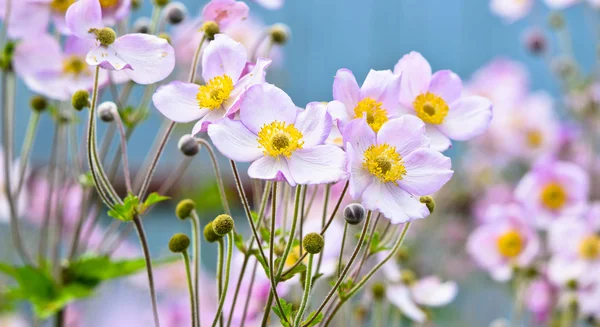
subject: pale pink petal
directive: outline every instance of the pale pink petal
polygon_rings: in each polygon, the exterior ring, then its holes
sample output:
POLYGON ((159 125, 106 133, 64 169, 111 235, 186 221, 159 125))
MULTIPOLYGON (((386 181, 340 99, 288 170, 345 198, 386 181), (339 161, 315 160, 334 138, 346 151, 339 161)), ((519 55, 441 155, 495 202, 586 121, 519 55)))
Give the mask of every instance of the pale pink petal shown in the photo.
POLYGON ((263 152, 260 148, 257 140, 257 136, 251 132, 239 121, 236 121, 226 118, 209 125, 208 130, 208 134, 216 148, 225 156, 234 161, 249 162, 257 159, 263 157, 263 152))
POLYGON ((425 134, 425 123, 417 117, 412 115, 404 115, 404 116, 390 120, 382 126, 377 135, 377 143, 382 144, 386 143, 396 147, 396 151, 403 157, 409 154, 419 148, 425 147, 429 147, 430 141, 429 137, 425 134))
POLYGON ((422 148, 412 152, 404 158, 404 165, 407 171, 402 180, 398 181, 398 185, 406 191, 414 195, 421 196, 429 195, 436 192, 449 181, 453 174, 451 167, 451 159, 432 149, 422 148))
POLYGON ((69 7, 66 13, 66 21, 67 25, 73 34, 82 38, 95 38, 94 34, 89 31, 92 29, 100 29, 104 27, 102 20, 102 11, 100 3, 98 0, 79 0, 69 7))
POLYGON ((88 53, 86 57, 86 61, 89 65, 94 66, 99 66, 104 69, 110 70, 114 70, 118 71, 126 69, 131 69, 131 65, 128 63, 117 53, 115 48, 102 45, 98 45, 90 51, 88 53))
POLYGON ((195 135, 201 132, 205 132, 208 130, 208 126, 213 123, 221 119, 226 116, 226 111, 220 108, 219 109, 211 110, 197 122, 194 126, 192 130, 192 135, 195 135))
POLYGON ((239 80, 247 62, 247 55, 246 48, 240 43, 223 34, 217 34, 214 41, 210 42, 204 50, 202 58, 202 75, 204 80, 208 81, 215 77, 225 75, 229 76, 235 84, 239 80))
POLYGON ((359 200, 364 192, 373 182, 374 178, 363 166, 362 161, 363 163, 362 152, 358 153, 355 151, 353 145, 349 143, 346 148, 348 159, 347 170, 350 175, 349 182, 349 192, 351 196, 354 200, 359 200))
POLYGON ((439 130, 451 139, 462 141, 470 139, 481 134, 487 129, 492 118, 492 104, 487 98, 476 96, 469 96, 460 99, 450 106, 450 109, 442 124, 436 126, 439 130))
POLYGON ((271 123, 275 121, 290 124, 295 123, 297 109, 292 100, 284 91, 271 84, 256 84, 249 88, 245 94, 240 104, 240 117, 242 122, 253 132, 257 134, 265 124, 271 123))
POLYGON ((303 135, 304 146, 312 146, 320 144, 323 144, 329 135, 332 125, 332 119, 327 110, 327 104, 320 102, 312 102, 307 105, 306 109, 299 113, 296 119, 295 126, 303 135))
POLYGON ((161 86, 154 94, 152 99, 155 106, 164 116, 173 121, 181 123, 185 123, 197 120, 207 114, 211 110, 204 108, 200 108, 196 98, 199 89, 198 85, 190 83, 184 83, 177 80, 166 85, 161 86))
POLYGON ((362 203, 367 210, 378 210, 394 224, 403 223, 415 219, 419 219, 427 217, 430 213, 427 207, 416 198, 392 183, 382 183, 377 179, 362 193, 362 203))
POLYGON ((371 70, 368 74, 361 88, 361 98, 371 98, 382 103, 382 108, 386 110, 389 116, 398 116, 400 109, 400 103, 398 97, 401 85, 401 79, 400 75, 395 75, 389 70, 378 71, 371 70))
POLYGON ((431 142, 430 147, 435 150, 442 152, 448 150, 452 145, 450 139, 436 128, 435 126, 427 124, 426 129, 426 133, 429 138, 431 142))
POLYGON ((497 238, 500 232, 501 233, 495 225, 490 224, 479 227, 472 232, 467 241, 466 248, 467 252, 475 261, 478 264, 485 269, 490 271, 507 264, 505 263, 504 259, 498 251, 497 242, 497 238))
POLYGON ((298 184, 316 184, 333 183, 345 178, 346 174, 345 168, 346 162, 346 155, 343 150, 338 147, 331 145, 319 145, 295 151, 288 160, 289 168, 294 180, 298 184))
POLYGON ((164 39, 154 35, 144 34, 128 34, 118 38, 111 47, 115 49, 119 57, 123 59, 127 64, 131 66, 131 70, 125 71, 133 81, 139 84, 152 84, 162 80, 169 76, 173 70, 175 65, 175 56, 173 47, 164 39))
POLYGON ((545 0, 545 2, 550 8, 555 9, 563 9, 573 5, 581 1, 582 0, 545 0))
POLYGON ((403 285, 391 285, 386 288, 386 295, 389 301, 395 306, 402 311, 403 315, 404 315, 414 321, 421 323, 425 322, 427 318, 426 314, 422 311, 412 299, 409 289, 403 285))
POLYGON ((56 72, 62 69, 63 54, 59 43, 54 37, 48 34, 42 34, 37 36, 23 39, 16 46, 13 58, 13 63, 16 73, 22 78, 43 72, 51 71, 56 72))
POLYGON ((357 105, 360 99, 360 90, 357 82, 352 72, 348 69, 339 69, 336 74, 333 85, 333 99, 342 102, 346 107, 347 112, 352 112, 357 105))
POLYGON ((269 156, 264 156, 251 164, 248 170, 249 177, 259 179, 268 180, 287 181, 291 186, 295 186, 297 184, 293 179, 288 166, 288 162, 286 159, 273 157, 269 156))
POLYGON ((280 9, 283 5, 284 4, 284 0, 253 0, 256 2, 266 8, 272 10, 280 9))
POLYGON ((204 21, 216 21, 220 26, 222 28, 226 27, 228 24, 243 20, 243 19, 247 18, 249 12, 249 8, 243 1, 225 0, 213 0, 206 4, 202 11, 202 17, 204 21))
POLYGON ((450 104, 459 99, 461 95, 462 91, 462 81, 458 75, 449 70, 443 70, 437 72, 433 74, 429 88, 429 92, 431 92, 436 95, 442 97, 446 103, 450 104))
POLYGON ((89 51, 95 48, 96 44, 94 40, 81 38, 74 36, 68 36, 65 42, 64 51, 66 55, 76 55, 81 57, 85 57, 89 51))
POLYGON ((431 277, 426 277, 418 281, 411 287, 412 295, 416 303, 430 307, 439 307, 447 305, 454 300, 458 292, 458 287, 456 283, 452 281, 442 282, 438 277, 430 276, 431 277))
POLYGON ((432 75, 431 67, 425 58, 419 52, 411 52, 410 54, 404 55, 394 67, 394 74, 398 75, 402 74, 401 87, 399 98, 402 105, 407 108, 412 108, 412 104, 415 98, 420 94, 427 92, 429 87, 432 75))
POLYGON ((339 127, 340 123, 347 122, 349 121, 351 117, 349 116, 345 105, 340 101, 335 100, 328 103, 328 111, 332 118, 338 122, 339 127))
POLYGON ((355 151, 361 155, 366 151, 369 146, 376 144, 376 134, 366 122, 366 120, 362 119, 354 119, 347 124, 344 129, 343 134, 343 139, 345 147, 349 143, 351 144, 355 151))
MULTIPOLYGON (((28 37, 33 37, 47 33, 47 29, 50 17, 50 11, 47 4, 30 2, 19 0, 12 0, 11 5, 12 6, 7 33, 10 38, 17 39, 28 37)), ((4 20, 4 12, 6 8, 6 0, 2 0, 0 3, 0 17, 4 20)))
POLYGON ((266 82, 265 81, 266 69, 271 65, 271 59, 262 58, 258 58, 256 63, 250 72, 243 76, 235 85, 234 89, 229 98, 224 105, 227 110, 227 115, 233 114, 239 110, 241 99, 244 94, 250 86, 266 82))

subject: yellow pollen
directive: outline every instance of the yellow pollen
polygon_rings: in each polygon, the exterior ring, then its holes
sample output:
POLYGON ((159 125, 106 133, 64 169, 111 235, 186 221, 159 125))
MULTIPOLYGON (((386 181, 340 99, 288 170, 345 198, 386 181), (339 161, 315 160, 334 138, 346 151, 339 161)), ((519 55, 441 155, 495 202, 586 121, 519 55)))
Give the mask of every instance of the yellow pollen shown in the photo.
POLYGON ((386 110, 382 108, 382 103, 375 100, 369 97, 367 97, 358 102, 358 103, 354 110, 355 116, 354 118, 365 118, 370 127, 377 133, 381 127, 388 119, 386 110))
POLYGON ((396 151, 396 147, 385 143, 383 144, 369 146, 363 154, 363 167, 368 170, 370 174, 378 178, 384 183, 391 182, 397 185, 397 181, 401 180, 406 173, 406 170, 403 164, 403 160, 400 154, 396 151))
POLYGON ((526 134, 527 144, 532 148, 538 148, 542 145, 543 141, 543 137, 542 133, 538 130, 528 130, 526 134))
POLYGON ((303 134, 295 128, 293 124, 288 125, 283 122, 275 121, 269 124, 264 124, 258 134, 258 141, 262 149, 265 156, 270 155, 268 156, 277 157, 281 155, 289 158, 293 152, 303 147, 304 141, 302 140, 303 134))
POLYGON ((66 74, 72 74, 76 76, 80 76, 80 75, 88 73, 88 66, 82 58, 75 55, 73 55, 66 58, 63 62, 63 72, 66 74))
POLYGON ((438 96, 432 93, 428 92, 417 96, 413 103, 417 116, 426 123, 435 124, 437 125, 443 123, 443 122, 449 111, 449 107, 445 100, 438 96))
POLYGON ((70 5, 76 2, 78 0, 52 0, 52 2, 50 2, 50 6, 54 11, 61 12, 66 12, 70 5))
POLYGON ((497 239, 497 247, 500 254, 505 257, 509 258, 513 258, 519 255, 523 251, 524 245, 524 240, 522 236, 518 231, 514 230, 509 231, 504 233, 497 239))
POLYGON ((592 235, 585 238, 580 244, 579 249, 579 253, 582 258, 589 260, 598 259, 600 256, 600 236, 592 235))
POLYGON ((233 80, 228 75, 223 75, 212 78, 204 85, 199 87, 199 91, 196 98, 199 106, 202 108, 206 108, 213 110, 220 108, 222 105, 229 97, 234 88, 233 80))
POLYGON ((103 8, 107 8, 116 6, 118 4, 119 0, 100 0, 101 7, 103 8))
POLYGON ((557 183, 553 182, 548 184, 542 189, 540 197, 542 202, 544 206, 551 210, 558 210, 562 208, 565 204, 567 200, 567 194, 562 185, 557 183))

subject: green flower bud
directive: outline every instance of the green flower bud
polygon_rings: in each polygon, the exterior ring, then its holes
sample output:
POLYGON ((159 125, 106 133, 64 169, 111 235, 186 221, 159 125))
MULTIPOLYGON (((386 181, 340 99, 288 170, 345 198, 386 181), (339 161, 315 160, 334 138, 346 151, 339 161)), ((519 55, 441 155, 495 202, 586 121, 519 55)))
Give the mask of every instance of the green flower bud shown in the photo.
POLYGON ((96 29, 93 31, 96 36, 97 39, 102 45, 107 46, 113 44, 116 39, 116 34, 114 30, 108 27, 105 27, 101 29, 96 29))
POLYGON ((221 214, 214 219, 212 224, 214 233, 219 236, 223 236, 229 233, 234 227, 234 221, 231 216, 230 216, 226 214, 221 214))
POLYGON ((131 4, 131 8, 135 10, 139 9, 142 6, 143 0, 132 0, 131 4))
POLYGON ((177 204, 176 211, 176 215, 179 219, 183 220, 191 216, 191 212, 196 209, 196 205, 194 201, 190 199, 184 199, 177 204))
POLYGON ((314 254, 320 253, 322 250, 324 246, 324 239, 320 234, 316 233, 310 233, 306 235, 302 241, 302 245, 305 250, 309 253, 314 254))
POLYGON ((202 25, 201 29, 209 40, 214 40, 214 36, 220 32, 220 29, 219 24, 213 21, 207 21, 202 25))
POLYGON ((218 235, 214 232, 213 227, 213 222, 209 222, 205 227, 203 233, 205 238, 209 243, 213 243, 221 239, 221 236, 218 235))
POLYGON ((80 91, 75 92, 72 97, 72 105, 76 110, 80 111, 84 108, 90 106, 89 96, 89 92, 85 90, 78 90, 80 91))
POLYGON ((375 300, 381 300, 384 298, 385 294, 385 286, 383 283, 379 282, 378 282, 374 284, 371 289, 373 296, 375 300))
POLYGON ((277 44, 282 45, 286 43, 289 37, 289 28, 286 26, 282 24, 276 24, 271 27, 270 32, 271 39, 273 43, 277 44))
POLYGON ((188 236, 184 234, 180 233, 177 233, 172 236, 169 242, 169 250, 175 253, 181 253, 185 251, 186 251, 190 244, 190 240, 188 236))
POLYGON ((435 203, 434 199, 430 196, 424 196, 420 197, 420 202, 425 204, 431 213, 433 213, 435 208, 435 203))
POLYGON ((42 96, 38 95, 34 96, 30 99, 30 104, 31 108, 35 111, 40 112, 44 111, 47 107, 48 106, 48 102, 46 98, 42 96))
POLYGON ((549 17, 548 22, 551 28, 558 30, 563 28, 565 24, 565 20, 562 14, 557 12, 552 12, 549 17))
POLYGON ((169 0, 154 0, 155 5, 159 7, 163 7, 167 5, 169 2, 169 0))

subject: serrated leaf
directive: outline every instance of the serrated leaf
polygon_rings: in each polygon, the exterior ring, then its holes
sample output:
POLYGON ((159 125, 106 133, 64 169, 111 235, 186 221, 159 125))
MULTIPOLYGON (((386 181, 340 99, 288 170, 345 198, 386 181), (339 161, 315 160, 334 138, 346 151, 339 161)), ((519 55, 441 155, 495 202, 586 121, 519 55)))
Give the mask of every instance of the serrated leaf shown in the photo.
POLYGON ((324 316, 323 312, 321 312, 313 319, 314 314, 315 316, 316 311, 312 311, 308 316, 307 319, 300 325, 305 326, 305 324, 307 324, 306 327, 309 327, 314 326, 321 322, 323 320, 324 316), (310 322, 308 325, 307 323, 310 321, 310 322))
POLYGON ((293 306, 291 303, 287 303, 283 298, 280 298, 280 301, 283 312, 280 311, 278 305, 276 304, 272 307, 273 311, 280 319, 281 326, 288 327, 291 325, 287 322, 292 320, 292 314, 293 306))
POLYGON ((161 195, 156 192, 152 192, 154 193, 149 194, 145 201, 141 207, 140 210, 140 214, 144 212, 150 206, 160 202, 165 201, 170 199, 170 197, 161 195))
POLYGON ((132 221, 134 216, 139 213, 139 198, 133 194, 129 194, 124 200, 123 198, 123 204, 115 204, 114 208, 108 211, 108 215, 114 218, 127 222, 132 221))

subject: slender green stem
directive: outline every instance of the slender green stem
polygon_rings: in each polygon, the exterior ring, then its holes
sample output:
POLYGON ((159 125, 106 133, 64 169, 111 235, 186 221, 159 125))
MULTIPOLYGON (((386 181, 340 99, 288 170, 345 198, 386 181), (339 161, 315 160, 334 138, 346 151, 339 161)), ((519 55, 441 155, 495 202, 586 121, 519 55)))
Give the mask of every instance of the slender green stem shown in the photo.
POLYGON ((383 327, 383 301, 379 300, 376 300, 375 303, 374 309, 372 313, 372 326, 375 327, 383 327))
MULTIPOLYGON (((250 225, 253 234, 256 240, 260 240, 257 229, 252 218, 251 212, 245 192, 239 174, 235 161, 232 160, 230 161, 236 184, 237 189, 243 205, 245 213, 250 225)), ((278 295, 276 291, 276 285, 271 277, 270 279, 271 283, 271 290, 270 294, 274 296, 276 303, 280 311, 284 312, 278 295)), ((259 244, 258 249, 262 258, 266 263, 268 260, 263 249, 259 244)), ((268 312, 270 312, 270 307, 267 307, 265 311, 265 317, 268 317, 268 312)), ((285 319, 288 324, 289 322, 285 319)))
POLYGON ((275 233, 276 217, 277 195, 277 189, 278 183, 274 182, 273 184, 271 200, 272 200, 271 209, 272 213, 271 214, 271 220, 269 240, 269 267, 270 271, 269 275, 272 280, 272 284, 273 282, 276 286, 277 280, 275 274, 274 253, 275 233))
POLYGON ((141 200, 145 199, 145 196, 147 192, 161 156, 163 152, 175 126, 176 122, 171 121, 167 123, 164 133, 158 144, 158 147, 151 161, 149 166, 146 170, 146 173, 138 193, 138 198, 141 200))
POLYGON ((203 145, 209 154, 213 167, 216 178, 219 194, 221 199, 222 205, 226 214, 231 215, 231 211, 228 203, 225 191, 224 182, 214 150, 210 143, 205 140, 201 138, 196 138, 196 143, 203 145))
MULTIPOLYGON (((252 292, 256 276, 258 266, 258 262, 259 261, 255 260, 254 265, 252 269, 252 273, 249 287, 247 292, 246 299, 244 306, 244 310, 242 316, 241 323, 241 327, 245 325, 246 318, 249 307, 251 295, 253 294, 252 292)), ((233 311, 232 310, 231 315, 233 315, 233 311)))
MULTIPOLYGON (((325 225, 327 216, 327 209, 328 207, 332 184, 327 184, 326 186, 324 200, 322 218, 322 229, 325 225)), ((317 266, 315 272, 316 275, 318 275, 320 271, 320 269, 322 262, 323 257, 322 252, 319 256, 317 266)))
POLYGON ((50 227, 52 212, 52 207, 54 204, 54 196, 56 180, 56 171, 58 154, 57 152, 59 136, 59 125, 57 124, 54 129, 53 142, 50 152, 49 166, 47 171, 48 187, 48 195, 45 200, 44 213, 44 217, 40 231, 38 249, 38 259, 40 267, 45 265, 48 246, 48 242, 50 227))
POLYGON ((195 52, 193 59, 191 68, 189 73, 188 82, 193 84, 196 78, 197 68, 199 60, 202 47, 207 38, 206 34, 204 34, 195 52))
POLYGON ((339 277, 341 273, 342 267, 342 262, 343 254, 345 243, 347 232, 348 224, 349 223, 345 222, 342 240, 341 246, 340 247, 340 251, 338 263, 338 268, 337 275, 339 279, 339 277))
POLYGON ((35 111, 31 115, 29 121, 25 138, 19 159, 19 177, 17 181, 17 187, 14 193, 14 198, 18 198, 24 184, 25 174, 27 170, 27 166, 30 158, 31 152, 35 138, 40 117, 39 112, 35 111))
POLYGON ((127 136, 123 122, 117 110, 113 110, 112 114, 113 114, 116 125, 119 132, 120 138, 120 149, 122 158, 123 168, 125 183, 128 194, 132 194, 133 190, 131 180, 127 150, 127 136))
POLYGON ((192 281, 190 268, 190 264, 189 255, 186 249, 182 254, 184 260, 186 272, 190 301, 190 309, 191 315, 192 327, 196 327, 197 323, 196 319, 197 317, 196 312, 198 308, 195 304, 194 287, 192 281))
POLYGON ((195 305, 196 313, 196 327, 200 325, 200 313, 199 306, 200 308, 199 287, 200 264, 201 260, 200 223, 199 218, 195 210, 192 210, 191 215, 192 232, 193 244, 193 258, 194 294, 195 305))
POLYGON ((294 206, 294 212, 291 229, 289 235, 289 237, 286 243, 286 247, 281 258, 277 272, 276 276, 277 280, 282 276, 283 271, 285 264, 293 245, 293 241, 295 236, 296 227, 298 222, 300 203, 300 198, 302 193, 302 189, 306 186, 300 186, 300 185, 296 187, 294 206))
POLYGON ((217 266, 216 276, 217 282, 217 298, 219 299, 221 298, 222 290, 223 274, 225 253, 224 255, 224 242, 222 238, 218 240, 218 245, 217 266))
POLYGON ((308 260, 307 269, 305 275, 304 291, 300 306, 296 316, 294 322, 293 326, 299 327, 302 321, 302 319, 308 303, 312 286, 312 270, 313 264, 314 254, 310 253, 308 256, 308 260))
POLYGON ((370 233, 369 234, 369 238, 367 242, 365 252, 364 250, 363 256, 356 270, 353 275, 352 275, 355 280, 360 273, 360 272, 363 266, 370 254, 370 250, 373 239, 373 237, 376 231, 379 220, 381 216, 381 213, 378 213, 370 233))
POLYGON ((358 242, 352 254, 350 259, 344 268, 341 274, 334 285, 310 320, 306 322, 303 326, 310 326, 310 324, 323 310, 327 304, 333 297, 342 283, 349 271, 354 261, 357 257, 363 245, 365 237, 367 233, 371 218, 372 212, 368 211, 358 242))
MULTIPOLYGON (((220 322, 223 323, 222 313, 228 289, 229 282, 231 269, 231 264, 233 247, 234 239, 234 232, 233 230, 228 233, 227 238, 227 261, 225 269, 224 279, 218 307, 216 315, 212 325, 212 327, 215 327, 218 321, 222 321, 220 322)), ((221 242, 222 245, 222 239, 221 242)))
POLYGON ((5 14, 4 21, 2 25, 2 29, 0 31, 0 40, 1 44, 5 45, 8 30, 11 20, 10 21, 12 10, 12 0, 6 0, 5 2, 5 6, 4 10, 5 14))
POLYGON ((136 215, 133 220, 133 222, 137 231, 143 251, 146 263, 147 273, 149 285, 149 289, 152 305, 153 312, 154 322, 155 327, 159 327, 160 324, 157 301, 152 268, 152 259, 150 253, 146 236, 140 217, 136 215))

